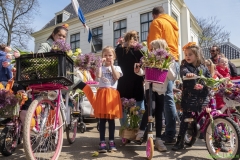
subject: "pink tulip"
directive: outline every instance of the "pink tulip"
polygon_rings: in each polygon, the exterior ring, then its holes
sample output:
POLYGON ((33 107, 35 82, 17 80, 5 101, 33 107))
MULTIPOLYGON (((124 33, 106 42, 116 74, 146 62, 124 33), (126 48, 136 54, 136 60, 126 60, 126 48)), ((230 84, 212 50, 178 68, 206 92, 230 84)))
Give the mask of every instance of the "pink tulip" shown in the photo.
POLYGON ((8 59, 12 59, 12 55, 8 53, 7 55, 6 53, 6 58, 8 59))
POLYGON ((14 52, 14 57, 16 58, 20 57, 20 53, 17 51, 14 52))
POLYGON ((6 68, 7 67, 11 64, 10 63, 6 61, 4 62, 2 62, 2 66, 6 68))
POLYGON ((194 87, 194 89, 199 90, 203 89, 203 85, 199 84, 196 84, 194 87))

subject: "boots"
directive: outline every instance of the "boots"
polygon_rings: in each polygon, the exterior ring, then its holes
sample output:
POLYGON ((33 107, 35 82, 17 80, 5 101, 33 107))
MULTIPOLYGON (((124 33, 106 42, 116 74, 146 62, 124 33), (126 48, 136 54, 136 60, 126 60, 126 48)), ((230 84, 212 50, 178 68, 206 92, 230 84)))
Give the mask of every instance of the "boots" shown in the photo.
POLYGON ((184 148, 184 137, 183 137, 180 135, 178 135, 176 144, 174 145, 172 149, 173 151, 177 151, 180 150, 184 148))

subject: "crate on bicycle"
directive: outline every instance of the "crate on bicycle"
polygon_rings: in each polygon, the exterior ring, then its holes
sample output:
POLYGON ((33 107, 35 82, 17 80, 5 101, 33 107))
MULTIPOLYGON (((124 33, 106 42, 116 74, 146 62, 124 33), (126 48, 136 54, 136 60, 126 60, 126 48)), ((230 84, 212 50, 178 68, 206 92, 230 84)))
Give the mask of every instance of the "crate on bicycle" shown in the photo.
POLYGON ((72 85, 74 80, 73 75, 73 66, 74 64, 72 59, 64 52, 49 52, 47 53, 42 53, 30 54, 22 55, 18 58, 16 58, 16 66, 17 70, 16 79, 18 83, 23 84, 28 84, 45 83, 49 82, 63 84, 61 85, 68 86, 72 85))

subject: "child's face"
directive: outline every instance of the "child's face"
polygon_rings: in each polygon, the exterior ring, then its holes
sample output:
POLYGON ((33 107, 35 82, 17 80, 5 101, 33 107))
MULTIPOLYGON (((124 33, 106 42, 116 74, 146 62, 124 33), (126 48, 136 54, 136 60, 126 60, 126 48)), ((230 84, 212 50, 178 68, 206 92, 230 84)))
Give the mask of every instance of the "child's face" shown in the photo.
POLYGON ((223 67, 221 68, 226 68, 228 65, 228 61, 224 59, 220 59, 219 64, 219 66, 223 67))
POLYGON ((186 49, 184 52, 185 56, 185 60, 189 63, 191 64, 195 64, 197 62, 197 58, 195 54, 189 49, 186 49))
POLYGON ((103 58, 106 58, 106 62, 104 63, 108 64, 112 64, 110 63, 113 62, 115 58, 115 55, 109 50, 105 50, 107 51, 103 52, 103 58))
POLYGON ((64 29, 62 29, 60 30, 59 31, 57 34, 53 34, 53 37, 54 41, 60 40, 64 40, 65 42, 67 33, 64 29))

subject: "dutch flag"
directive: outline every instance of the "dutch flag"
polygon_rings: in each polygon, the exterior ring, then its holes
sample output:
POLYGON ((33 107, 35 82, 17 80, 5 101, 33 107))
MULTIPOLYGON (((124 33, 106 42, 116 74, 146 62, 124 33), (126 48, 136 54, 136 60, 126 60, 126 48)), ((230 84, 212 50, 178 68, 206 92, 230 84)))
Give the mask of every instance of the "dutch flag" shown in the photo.
POLYGON ((75 11, 79 18, 79 19, 83 24, 86 29, 87 29, 88 33, 88 42, 90 43, 92 38, 92 34, 90 28, 86 25, 86 21, 83 13, 81 9, 77 0, 72 0, 72 5, 75 11))

